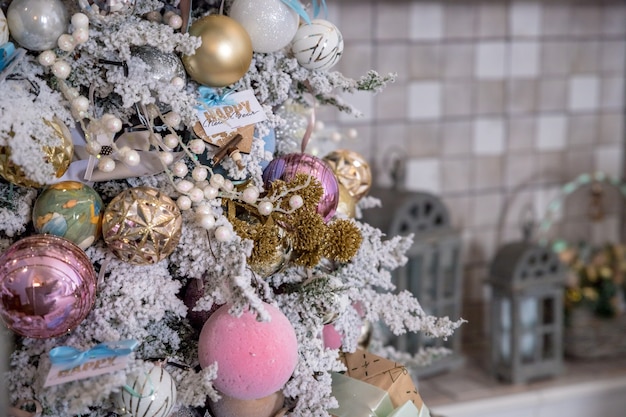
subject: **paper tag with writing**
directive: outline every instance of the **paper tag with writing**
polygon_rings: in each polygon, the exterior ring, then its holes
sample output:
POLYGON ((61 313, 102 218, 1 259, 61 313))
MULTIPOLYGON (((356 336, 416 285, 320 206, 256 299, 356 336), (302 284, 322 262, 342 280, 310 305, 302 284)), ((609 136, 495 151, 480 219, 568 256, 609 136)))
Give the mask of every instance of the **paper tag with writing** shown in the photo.
POLYGON ((105 357, 90 360, 69 369, 65 369, 59 365, 52 365, 45 382, 44 387, 56 385, 104 374, 124 369, 129 361, 129 355, 121 355, 117 356, 105 357))
POLYGON ((250 125, 266 120, 267 117, 260 104, 254 95, 253 90, 245 90, 240 92, 229 94, 227 99, 235 104, 229 104, 199 109, 197 111, 199 122, 206 135, 210 137, 223 132, 230 131, 243 126, 250 125))

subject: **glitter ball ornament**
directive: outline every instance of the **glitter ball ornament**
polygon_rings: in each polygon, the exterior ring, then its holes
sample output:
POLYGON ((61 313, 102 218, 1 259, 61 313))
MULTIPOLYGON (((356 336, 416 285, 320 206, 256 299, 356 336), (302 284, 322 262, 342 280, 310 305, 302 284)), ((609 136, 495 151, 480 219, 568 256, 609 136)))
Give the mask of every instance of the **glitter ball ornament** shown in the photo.
POLYGON ((76 244, 82 249, 86 249, 98 238, 100 231, 103 207, 102 199, 93 188, 76 181, 64 181, 47 187, 36 200, 32 216, 35 229, 38 233, 50 234, 65 238, 76 244))
POLYGON ((129 376, 123 389, 114 397, 114 401, 120 412, 119 414, 128 415, 135 417, 169 417, 177 398, 177 390, 174 381, 169 373, 161 367, 156 365, 151 368, 149 372, 129 376))
POLYGON ((244 312, 239 318, 229 314, 229 305, 222 306, 209 318, 203 327, 199 338, 198 351, 200 366, 205 367, 217 362, 218 366, 217 377, 214 381, 215 388, 230 397, 243 400, 251 400, 265 397, 280 390, 292 375, 298 360, 298 345, 294 329, 285 315, 274 306, 264 303, 263 307, 269 314, 272 320, 265 322, 257 321, 257 315, 249 311, 244 312))
POLYGON ((305 68, 311 70, 326 70, 334 66, 340 59, 342 55, 344 47, 343 38, 337 27, 328 21, 321 19, 313 19, 310 24, 304 24, 300 26, 291 43, 291 49, 294 56, 300 65, 305 68))
POLYGON ((329 165, 337 177, 338 181, 346 187, 350 195, 357 201, 366 195, 370 189, 372 184, 372 176, 370 167, 366 160, 358 153, 350 150, 340 149, 330 153, 323 158, 329 165))
POLYGON ((339 201, 339 187, 337 179, 328 164, 322 160, 314 156, 306 154, 292 153, 272 160, 263 173, 263 180, 267 189, 271 182, 278 179, 286 181, 293 180, 298 173, 311 176, 319 181, 323 189, 323 194, 317 206, 317 211, 327 222, 334 215, 339 201))
POLYGON ((252 60, 252 45, 250 37, 244 28, 235 19, 222 15, 208 15, 194 22, 189 29, 189 35, 200 37, 202 41, 201 46, 195 50, 194 55, 183 55, 182 60, 187 72, 192 79, 201 84, 212 87, 223 87, 237 82, 248 70, 252 60))
POLYGON ((8 328, 25 337, 38 338, 47 338, 60 336, 74 329, 88 315, 95 301, 97 278, 91 262, 80 248, 68 240, 49 235, 35 235, 17 241, 0 256, 0 316, 8 328))
POLYGON ((163 52, 157 48, 152 46, 141 46, 131 48, 131 52, 133 56, 138 58, 148 65, 149 69, 145 73, 145 77, 160 82, 170 83, 173 78, 178 77, 184 80, 186 77, 186 72, 181 60, 176 54, 163 52))
POLYGON ((297 12, 280 0, 235 0, 231 7, 229 15, 243 26, 250 35, 253 51, 263 53, 269 53, 277 51, 288 45, 298 30, 299 22, 299 17, 297 12))
POLYGON ((59 37, 67 31, 69 20, 68 14, 64 4, 59 0, 13 0, 9 6, 7 13, 7 20, 11 36, 24 48, 35 51, 41 51, 55 48, 59 37))
MULTIPOLYGON (((50 182, 63 176, 71 163, 74 151, 71 134, 65 125, 59 119, 52 121, 43 120, 44 125, 48 128, 50 134, 59 139, 60 143, 56 146, 45 146, 41 147, 44 154, 44 159, 42 163, 51 165, 55 173, 55 178, 50 178, 50 182)), ((0 146, 0 175, 6 180, 17 185, 31 187, 42 187, 43 185, 27 177, 22 167, 11 160, 11 146, 0 146)), ((9 132, 9 136, 14 140, 26 140, 26 138, 16 138, 13 132, 9 132)), ((37 138, 31 137, 30 140, 37 141, 37 138)))
POLYGON ((102 222, 102 229, 103 237, 109 249, 121 259, 130 263, 139 265, 152 264, 160 261, 173 252, 180 239, 182 228, 182 216, 175 202, 168 196, 156 189, 144 186, 127 189, 121 193, 112 200, 105 210, 102 222))
POLYGON ((0 8, 0 46, 5 44, 9 39, 9 31, 7 21, 5 16, 2 10, 0 8))

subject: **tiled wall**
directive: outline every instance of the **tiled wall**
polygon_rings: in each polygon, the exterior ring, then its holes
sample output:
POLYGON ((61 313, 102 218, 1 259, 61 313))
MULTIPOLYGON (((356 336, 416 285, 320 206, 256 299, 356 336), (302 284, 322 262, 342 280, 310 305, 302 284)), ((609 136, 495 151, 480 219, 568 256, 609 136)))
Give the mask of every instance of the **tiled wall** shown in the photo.
MULTIPOLYGON (((465 300, 479 300, 489 297, 484 285, 486 267, 502 241, 520 238, 518 225, 525 209, 530 206, 539 219, 564 183, 582 173, 600 170, 621 178, 624 141, 624 82, 626 55, 626 1, 534 1, 498 0, 486 1, 329 1, 329 19, 337 24, 345 39, 345 53, 337 68, 348 76, 359 77, 369 68, 398 74, 397 81, 379 95, 357 94, 349 99, 365 113, 360 120, 322 110, 320 116, 327 124, 357 128, 359 138, 344 144, 372 160, 378 185, 390 186, 392 162, 406 157, 406 187, 432 191, 442 196, 450 209, 454 225, 463 233, 466 257, 465 300)), ((588 193, 578 193, 569 199, 565 210, 566 228, 556 231, 568 237, 583 238, 594 234, 600 239, 617 237, 618 215, 613 215, 600 224, 591 225, 587 218, 588 193)), ((619 200, 608 192, 609 210, 614 212, 619 200)))

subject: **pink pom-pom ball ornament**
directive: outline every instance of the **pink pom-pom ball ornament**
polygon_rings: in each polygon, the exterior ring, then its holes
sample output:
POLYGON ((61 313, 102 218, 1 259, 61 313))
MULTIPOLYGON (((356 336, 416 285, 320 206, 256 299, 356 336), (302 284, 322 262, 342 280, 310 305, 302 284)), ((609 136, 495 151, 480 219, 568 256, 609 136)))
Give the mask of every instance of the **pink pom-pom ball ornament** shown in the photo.
POLYGON ((229 314, 230 305, 224 305, 209 317, 200 334, 198 352, 200 365, 204 368, 217 362, 218 374, 214 382, 214 387, 229 397, 244 400, 249 400, 263 398, 281 389, 291 376, 296 366, 298 358, 298 345, 294 329, 285 315, 275 307, 264 302, 263 306, 272 319, 267 322, 257 321, 257 314, 249 311, 244 312, 239 318, 229 314))

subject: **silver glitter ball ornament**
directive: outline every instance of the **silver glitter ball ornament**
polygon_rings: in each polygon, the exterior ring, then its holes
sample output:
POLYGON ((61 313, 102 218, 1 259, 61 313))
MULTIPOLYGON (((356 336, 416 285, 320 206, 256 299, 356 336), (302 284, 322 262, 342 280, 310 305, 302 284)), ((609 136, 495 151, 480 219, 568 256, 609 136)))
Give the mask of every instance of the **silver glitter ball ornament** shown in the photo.
POLYGON ((10 33, 17 43, 28 50, 39 51, 55 48, 59 37, 67 31, 69 22, 68 13, 63 3, 59 0, 13 0, 9 6, 6 16, 10 33))
POLYGON ((146 75, 156 81, 165 82, 169 82, 175 77, 179 77, 185 80, 186 73, 181 60, 176 54, 163 52, 156 47, 148 46, 140 46, 131 48, 132 55, 140 59, 150 67, 146 75))

